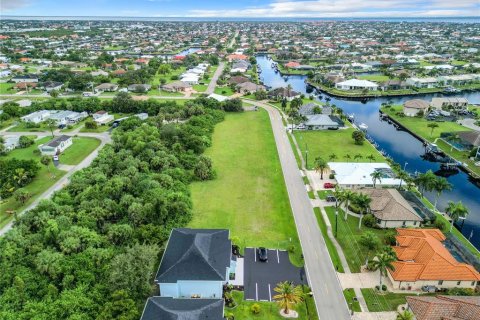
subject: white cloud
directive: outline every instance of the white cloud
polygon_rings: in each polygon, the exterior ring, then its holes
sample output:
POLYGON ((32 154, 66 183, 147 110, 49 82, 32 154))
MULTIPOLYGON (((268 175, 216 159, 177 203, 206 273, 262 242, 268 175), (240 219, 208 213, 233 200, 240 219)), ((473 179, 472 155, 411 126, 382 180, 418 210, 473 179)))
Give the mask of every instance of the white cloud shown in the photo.
POLYGON ((310 0, 297 1, 293 0, 277 0, 265 6, 249 7, 238 10, 207 10, 201 9, 188 11, 187 16, 204 17, 396 17, 413 16, 417 17, 422 16, 472 16, 479 7, 478 0, 434 0, 391 0, 387 1, 383 0, 310 0))
POLYGON ((32 3, 31 2, 30 0, 0 0, 0 11, 10 11, 18 9, 24 7, 28 6, 32 3))

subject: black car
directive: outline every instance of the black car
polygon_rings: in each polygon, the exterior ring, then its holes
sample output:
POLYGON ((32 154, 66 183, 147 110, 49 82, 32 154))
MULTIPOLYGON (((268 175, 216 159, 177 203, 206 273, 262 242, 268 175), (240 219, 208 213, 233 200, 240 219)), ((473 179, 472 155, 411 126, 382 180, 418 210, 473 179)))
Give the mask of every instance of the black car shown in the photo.
POLYGON ((326 197, 326 201, 329 202, 336 202, 337 198, 336 200, 335 196, 331 195, 329 195, 326 197))
POLYGON ((268 261, 268 251, 267 249, 263 247, 259 247, 257 250, 258 257, 260 261, 264 262, 268 261))

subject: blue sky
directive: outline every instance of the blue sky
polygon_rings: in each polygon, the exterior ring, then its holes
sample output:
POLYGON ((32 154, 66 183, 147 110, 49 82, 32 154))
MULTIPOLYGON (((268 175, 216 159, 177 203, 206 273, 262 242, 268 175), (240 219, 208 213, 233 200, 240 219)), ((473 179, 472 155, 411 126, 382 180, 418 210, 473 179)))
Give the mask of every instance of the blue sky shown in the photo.
POLYGON ((1 13, 8 15, 65 16, 108 16, 179 17, 429 17, 480 16, 480 0, 334 0, 239 0, 235 1, 227 0, 0 0, 1 13))

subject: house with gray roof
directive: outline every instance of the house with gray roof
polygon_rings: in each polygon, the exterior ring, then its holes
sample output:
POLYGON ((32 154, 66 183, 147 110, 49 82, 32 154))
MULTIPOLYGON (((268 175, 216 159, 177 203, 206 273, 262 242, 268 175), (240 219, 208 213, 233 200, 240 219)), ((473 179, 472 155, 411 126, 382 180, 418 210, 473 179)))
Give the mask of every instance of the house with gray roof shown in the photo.
POLYGON ((344 123, 338 117, 322 114, 315 114, 311 115, 307 115, 306 120, 303 124, 305 129, 310 130, 327 130, 325 129, 334 130, 344 126, 344 123))
POLYGON ((216 299, 176 299, 168 297, 150 297, 147 301, 140 320, 176 320, 181 319, 204 320, 224 320, 224 301, 222 298, 216 299))
POLYGON ((317 103, 311 102, 301 106, 298 111, 299 114, 303 116, 318 114, 322 113, 322 111, 323 107, 317 103))
POLYGON ((70 146, 72 145, 73 141, 71 136, 63 135, 54 138, 48 142, 44 144, 42 144, 38 147, 42 154, 43 155, 57 155, 61 153, 70 146))

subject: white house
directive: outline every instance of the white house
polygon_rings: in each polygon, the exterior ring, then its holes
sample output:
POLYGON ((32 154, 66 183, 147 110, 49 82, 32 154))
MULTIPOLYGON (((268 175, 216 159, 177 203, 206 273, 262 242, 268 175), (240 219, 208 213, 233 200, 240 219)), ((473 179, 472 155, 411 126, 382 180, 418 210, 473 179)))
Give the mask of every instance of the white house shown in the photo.
POLYGON ((37 124, 46 120, 50 117, 50 113, 51 114, 49 110, 41 110, 32 113, 25 116, 21 117, 21 121, 22 120, 26 122, 32 122, 37 124))
POLYGON ((4 136, 4 143, 5 149, 7 152, 12 150, 19 146, 19 140, 20 136, 16 135, 17 136, 4 136))
POLYGON ((98 111, 92 115, 94 121, 99 125, 103 125, 114 120, 114 116, 109 114, 105 111, 98 111))
POLYGON ((361 90, 365 89, 370 90, 377 90, 378 86, 376 83, 366 80, 352 79, 336 83, 335 86, 337 89, 344 90, 355 90, 359 89, 361 90))
POLYGON ((438 82, 439 81, 435 78, 431 77, 423 78, 419 78, 414 77, 406 79, 406 82, 408 85, 413 86, 419 88, 433 88, 437 86, 438 82))
POLYGON ((465 98, 447 97, 445 98, 432 98, 430 105, 434 108, 438 110, 442 110, 444 108, 451 106, 455 109, 457 110, 461 110, 466 109, 469 103, 467 99, 465 98))
POLYGON ((229 99, 229 97, 213 93, 209 95, 208 98, 211 98, 216 100, 220 102, 221 102, 225 101, 229 99))
POLYGON ((42 155, 56 155, 61 153, 70 146, 72 145, 73 141, 71 136, 63 135, 56 137, 51 140, 47 143, 39 146, 39 150, 41 151, 42 155))
POLYGON ((384 187, 386 186, 391 187, 400 186, 401 180, 396 178, 395 174, 391 168, 387 163, 368 163, 346 162, 329 162, 328 164, 331 171, 335 176, 335 179, 339 186, 346 188, 356 188, 373 187, 374 183, 371 174, 376 171, 380 171, 382 175, 381 179, 375 181, 375 187, 384 187))
POLYGON ((236 261, 232 255, 232 243, 229 239, 229 231, 224 229, 195 229, 180 228, 172 230, 169 240, 154 281, 159 285, 160 297, 207 299, 215 299, 222 298, 223 286, 229 281, 230 273, 235 274, 236 261))
POLYGON ((411 117, 415 116, 421 112, 425 113, 424 114, 428 111, 429 107, 429 103, 423 100, 419 99, 411 99, 413 100, 408 100, 404 102, 403 109, 403 113, 407 116, 411 117))

